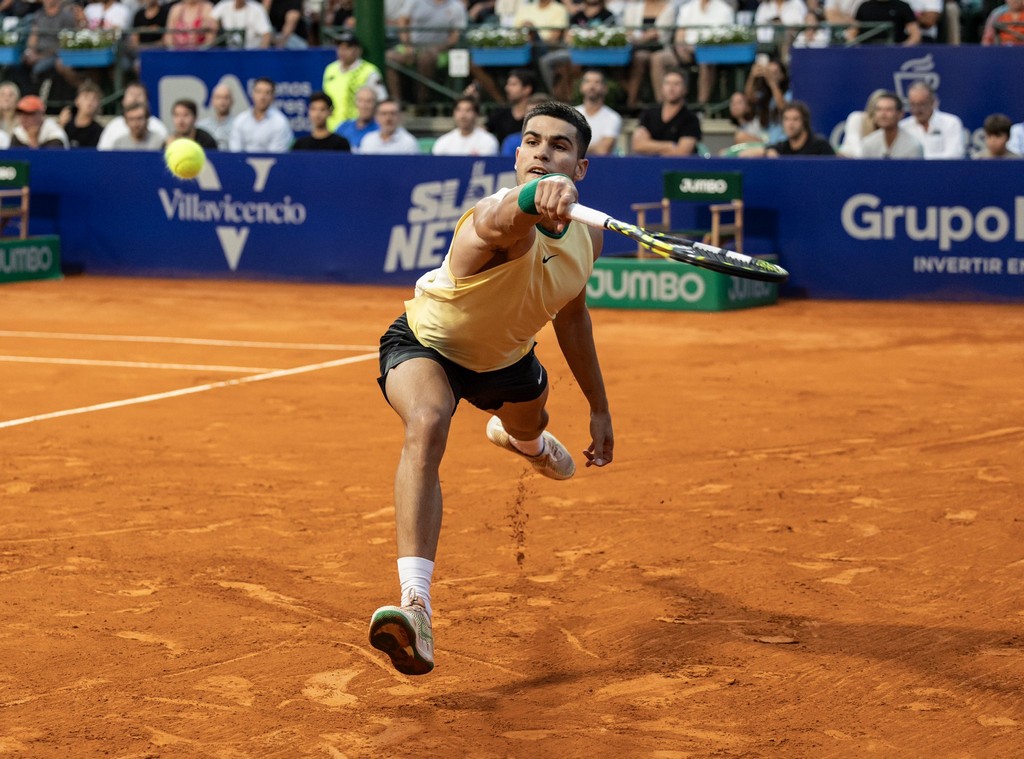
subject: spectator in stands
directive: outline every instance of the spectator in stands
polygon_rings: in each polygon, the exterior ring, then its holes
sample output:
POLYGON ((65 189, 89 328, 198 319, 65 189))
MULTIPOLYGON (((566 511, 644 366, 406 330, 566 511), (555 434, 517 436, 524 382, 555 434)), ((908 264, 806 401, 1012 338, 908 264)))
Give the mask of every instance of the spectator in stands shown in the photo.
POLYGON ((770 59, 767 63, 755 62, 746 80, 744 92, 753 106, 755 116, 767 132, 764 140, 770 144, 786 139, 781 126, 781 113, 789 99, 789 81, 788 72, 781 62, 770 59))
POLYGON ((214 6, 212 17, 217 23, 217 35, 226 37, 225 46, 234 49, 264 49, 270 47, 272 28, 267 12, 261 3, 256 0, 221 0, 214 6))
MULTIPOLYGON (((521 146, 522 138, 522 128, 516 132, 508 134, 501 142, 500 151, 500 155, 512 157, 516 156, 516 150, 521 146)), ((541 103, 549 102, 552 98, 546 93, 532 93, 527 99, 527 113, 535 106, 541 103)))
POLYGON ((155 151, 162 150, 165 144, 166 136, 158 134, 149 130, 148 125, 150 115, 148 105, 137 101, 124 110, 124 119, 129 131, 115 139, 110 149, 121 151, 155 151))
POLYGON ((11 81, 0 82, 0 131, 5 132, 9 137, 17 123, 16 107, 21 95, 20 89, 16 83, 11 81))
POLYGON ((786 136, 785 140, 768 146, 765 153, 769 157, 774 157, 794 155, 811 156, 834 156, 835 152, 826 138, 812 131, 810 110, 802 101, 792 101, 784 107, 782 114, 782 125, 786 136))
POLYGON ((984 132, 985 148, 971 156, 977 159, 1021 158, 1021 155, 1008 149, 1012 123, 1007 115, 1000 113, 996 113, 988 116, 985 120, 983 126, 984 132))
POLYGON ((982 45, 992 45, 1015 46, 1024 45, 1024 0, 1007 0, 1006 4, 994 10, 986 24, 982 38, 982 45))
POLYGON ((274 31, 273 38, 273 47, 288 49, 308 49, 307 30, 303 12, 302 0, 263 0, 263 5, 268 15, 274 31))
POLYGON ((336 36, 336 51, 337 59, 326 66, 322 79, 322 89, 331 99, 334 104, 333 112, 327 125, 329 129, 336 130, 341 122, 357 117, 356 94, 362 87, 369 86, 374 88, 378 100, 388 96, 383 84, 383 77, 378 67, 362 58, 363 50, 362 43, 353 31, 343 30, 336 36))
POLYGON ((168 14, 167 29, 164 39, 165 46, 169 49, 196 49, 207 48, 215 43, 217 23, 213 16, 213 5, 207 0, 181 0, 172 6, 168 14))
POLYGON ((64 5, 62 0, 41 0, 41 8, 34 14, 22 58, 32 83, 39 84, 52 72, 56 73, 76 89, 81 79, 73 69, 63 64, 58 57, 60 31, 79 29, 84 22, 68 5, 64 5))
POLYGON ((943 0, 906 0, 915 14, 918 25, 921 32, 921 41, 927 43, 934 43, 938 42, 939 27, 943 9, 943 0))
POLYGON ((171 5, 162 3, 158 0, 145 0, 143 7, 139 8, 134 15, 132 23, 132 33, 128 38, 125 51, 132 62, 133 67, 137 75, 139 70, 138 55, 141 50, 148 49, 158 49, 164 47, 165 30, 168 25, 168 18, 171 5))
MULTIPOLYGON (((695 62, 694 47, 709 27, 729 26, 735 24, 735 13, 732 6, 725 0, 692 0, 680 6, 675 20, 676 30, 671 46, 653 56, 651 61, 652 77, 660 79, 664 71, 676 66, 685 72, 695 62)), ((709 100, 713 86, 716 67, 710 64, 700 64, 698 68, 697 103, 699 108, 703 108, 709 100)), ((786 2, 798 2, 802 4, 802 0, 786 0, 786 2)), ((773 0, 767 0, 761 7, 765 7, 773 0)))
POLYGON ((580 90, 583 102, 576 107, 584 116, 592 130, 592 140, 588 151, 589 155, 610 155, 615 151, 622 129, 622 118, 620 114, 608 106, 605 101, 608 89, 603 71, 599 69, 589 69, 583 73, 580 84, 580 90))
POLYGON ((225 84, 219 84, 212 90, 210 102, 211 113, 196 123, 197 128, 201 128, 213 137, 219 150, 228 150, 233 119, 232 113, 233 99, 230 87, 225 84))
POLYGON ((492 134, 482 127, 478 126, 479 106, 475 98, 464 95, 455 101, 453 113, 454 128, 436 139, 431 151, 433 155, 454 156, 493 156, 499 153, 499 143, 492 134))
POLYGON ((327 127, 333 108, 332 99, 326 93, 319 91, 312 94, 309 100, 308 115, 312 128, 310 135, 297 139, 292 146, 292 151, 328 151, 351 152, 351 145, 347 139, 334 133, 327 127))
POLYGON ((229 140, 229 150, 234 152, 283 153, 288 151, 293 141, 294 136, 287 117, 274 105, 275 83, 268 78, 262 77, 254 82, 252 89, 252 107, 234 117, 229 140))
POLYGON ((359 149, 359 153, 366 154, 378 154, 401 155, 416 154, 420 153, 418 142, 415 137, 401 125, 401 110, 397 101, 389 98, 378 103, 375 116, 379 129, 364 136, 359 149))
MULTIPOLYGON (((848 40, 853 40, 860 34, 869 31, 870 27, 865 25, 884 23, 892 23, 893 43, 908 46, 918 45, 921 41, 921 31, 914 10, 903 0, 865 0, 858 7, 855 14, 855 21, 862 26, 852 26, 847 29, 846 34, 848 40)), ((875 44, 887 44, 888 40, 886 34, 877 34, 864 41, 875 44)))
MULTIPOLYGON (((548 51, 540 56, 538 64, 541 75, 547 89, 555 98, 564 102, 568 102, 573 99, 576 80, 579 74, 579 67, 572 63, 570 47, 562 47, 548 51)), ((606 6, 605 0, 586 0, 580 9, 569 15, 569 30, 615 25, 616 19, 614 15, 606 6)), ((567 44, 572 40, 566 39, 567 44)))
MULTIPOLYGON (((97 145, 98 150, 112 150, 114 141, 129 133, 129 128, 123 115, 110 119, 104 128, 97 145)), ((148 93, 144 85, 138 82, 131 82, 125 86, 121 104, 122 115, 132 105, 139 103, 145 104, 148 112, 148 93)), ((167 138, 167 129, 157 117, 150 115, 147 127, 147 132, 159 135, 161 142, 167 138)))
POLYGON ((908 107, 911 115, 901 121, 900 126, 917 139, 923 146, 925 159, 963 158, 965 154, 965 144, 963 124, 959 117, 939 110, 937 97, 931 87, 920 79, 907 90, 908 107))
POLYGON ((78 88, 74 104, 63 108, 58 118, 59 123, 68 137, 71 148, 96 148, 104 128, 95 120, 101 106, 102 92, 99 86, 90 80, 86 80, 78 88))
POLYGON ((755 143, 763 143, 767 138, 767 130, 755 114, 753 105, 744 92, 735 92, 730 96, 729 109, 729 119, 736 128, 733 139, 733 145, 755 143))
POLYGON ((532 3, 519 3, 511 24, 516 28, 526 29, 530 34, 536 52, 542 56, 549 47, 558 45, 565 41, 565 32, 569 26, 570 16, 569 9, 558 0, 537 0, 532 3))
POLYGON ((824 15, 826 22, 833 25, 842 26, 847 26, 855 23, 855 15, 858 8, 864 0, 825 0, 824 9, 824 15))
POLYGON ((166 140, 167 144, 178 138, 184 138, 193 140, 206 150, 218 150, 218 145, 214 137, 209 133, 196 125, 197 115, 197 104, 192 99, 178 99, 172 107, 173 132, 166 140))
POLYGON ((681 0, 629 0, 624 6, 620 17, 621 23, 630 31, 633 53, 626 84, 626 108, 632 112, 639 107, 645 76, 649 76, 652 96, 656 99, 661 97, 661 71, 657 79, 651 65, 652 57, 670 43, 671 33, 681 0))
POLYGON ((693 155, 702 136, 701 126, 697 116, 688 110, 685 102, 686 88, 686 79, 681 70, 671 69, 663 76, 661 104, 647 109, 641 114, 638 124, 632 135, 631 143, 632 153, 638 155, 682 156, 693 155))
POLYGON ((924 152, 921 143, 900 126, 900 119, 903 113, 903 106, 899 96, 892 92, 886 92, 877 98, 875 108, 875 122, 878 128, 863 139, 861 149, 861 158, 924 158, 924 152))
POLYGON ((802 0, 762 0, 755 11, 754 22, 757 27, 757 40, 763 44, 774 44, 781 59, 788 60, 788 50, 795 33, 791 33, 787 30, 778 28, 779 26, 796 27, 803 25, 808 13, 808 5, 802 0))
POLYGON ((486 126, 487 130, 493 134, 501 144, 510 134, 517 134, 521 132, 525 115, 528 109, 530 97, 535 93, 535 78, 529 69, 522 68, 512 70, 506 79, 505 88, 508 106, 493 111, 487 121, 486 126))
POLYGON ((376 89, 372 86, 365 86, 356 91, 355 100, 357 114, 355 118, 344 120, 335 131, 338 135, 347 139, 353 151, 357 153, 362 140, 366 134, 378 130, 379 126, 375 119, 376 108, 379 101, 376 89))
MULTIPOLYGON (((409 67, 414 66, 420 75, 432 81, 437 78, 438 58, 458 43, 463 29, 467 26, 466 7, 461 0, 410 0, 400 21, 400 43, 386 52, 387 63, 409 67)), ((387 87, 391 97, 399 102, 402 97, 401 83, 398 72, 390 66, 386 70, 387 87)), ((423 106, 427 98, 426 87, 416 82, 416 103, 423 106)))
POLYGON ((121 30, 131 28, 132 15, 127 6, 117 0, 97 0, 86 5, 84 11, 86 24, 89 29, 116 29, 121 30))
POLYGON ((864 109, 851 112, 845 120, 842 142, 837 153, 843 157, 856 158, 860 157, 861 146, 863 138, 874 131, 877 127, 874 121, 874 113, 877 99, 887 91, 883 89, 877 89, 870 94, 864 109))
POLYGON ((67 135, 54 118, 45 116, 45 105, 37 95, 26 95, 19 100, 16 109, 18 124, 11 135, 10 146, 34 149, 47 148, 68 149, 69 143, 67 135))
POLYGON ((1008 149, 1016 154, 1024 156, 1024 122, 1012 125, 1010 131, 1010 135, 1008 145, 1008 149))
POLYGON ((496 11, 496 0, 467 0, 467 15, 468 23, 475 25, 491 22, 495 22, 500 20, 496 11))

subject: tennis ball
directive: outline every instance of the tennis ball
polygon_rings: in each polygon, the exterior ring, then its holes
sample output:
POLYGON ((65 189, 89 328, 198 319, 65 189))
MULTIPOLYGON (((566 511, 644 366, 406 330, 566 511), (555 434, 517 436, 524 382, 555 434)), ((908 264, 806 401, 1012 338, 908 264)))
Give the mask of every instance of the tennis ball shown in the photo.
POLYGON ((165 150, 165 161, 168 168, 176 177, 183 179, 193 179, 199 174, 205 163, 206 157, 203 148, 195 141, 185 138, 178 138, 169 143, 165 150))

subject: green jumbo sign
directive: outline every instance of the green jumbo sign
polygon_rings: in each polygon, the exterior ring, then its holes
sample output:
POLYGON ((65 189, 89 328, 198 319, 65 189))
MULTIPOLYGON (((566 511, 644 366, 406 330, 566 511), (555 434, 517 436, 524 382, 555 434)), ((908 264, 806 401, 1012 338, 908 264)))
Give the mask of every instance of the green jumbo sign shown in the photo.
POLYGON ((0 240, 0 282, 11 282, 44 279, 57 279, 61 278, 60 257, 60 241, 58 236, 41 236, 24 239, 0 240))
POLYGON ((588 306, 612 308, 717 311, 745 308, 774 304, 778 299, 778 285, 725 275, 688 265, 660 259, 602 258, 597 261, 587 287, 588 306))

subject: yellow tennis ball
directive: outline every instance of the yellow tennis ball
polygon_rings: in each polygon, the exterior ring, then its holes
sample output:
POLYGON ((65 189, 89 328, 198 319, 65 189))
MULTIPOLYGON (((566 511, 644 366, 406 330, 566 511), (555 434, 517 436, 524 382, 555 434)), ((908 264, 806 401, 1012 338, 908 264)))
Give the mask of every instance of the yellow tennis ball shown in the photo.
POLYGON ((165 161, 168 168, 175 176, 184 179, 193 179, 200 173, 205 163, 206 157, 203 148, 195 141, 185 138, 178 138, 169 143, 165 150, 165 161))

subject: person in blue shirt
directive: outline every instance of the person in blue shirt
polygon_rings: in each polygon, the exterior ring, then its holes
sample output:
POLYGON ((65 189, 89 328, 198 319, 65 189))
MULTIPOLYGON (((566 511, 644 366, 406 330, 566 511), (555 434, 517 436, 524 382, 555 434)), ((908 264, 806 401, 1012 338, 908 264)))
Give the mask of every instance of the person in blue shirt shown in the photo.
POLYGON ((357 117, 342 122, 334 132, 348 141, 353 151, 357 151, 364 136, 380 128, 374 117, 378 99, 377 92, 373 86, 365 86, 356 91, 355 102, 358 113, 357 117))

